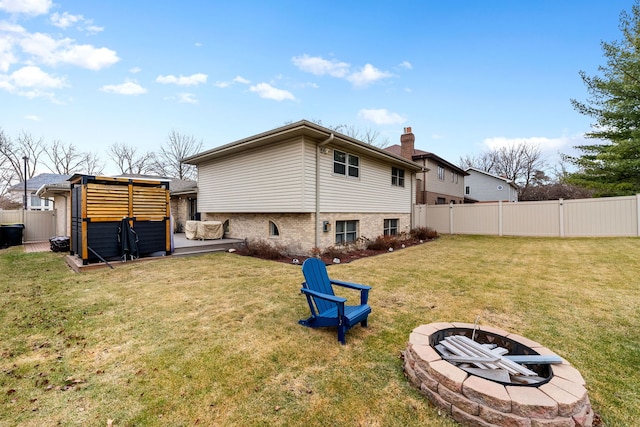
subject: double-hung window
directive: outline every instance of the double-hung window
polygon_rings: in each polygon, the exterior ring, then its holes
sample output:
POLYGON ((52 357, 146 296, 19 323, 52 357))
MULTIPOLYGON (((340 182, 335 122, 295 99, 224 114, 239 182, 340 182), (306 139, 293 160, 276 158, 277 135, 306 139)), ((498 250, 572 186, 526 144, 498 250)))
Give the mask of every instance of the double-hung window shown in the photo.
POLYGON ((397 235, 398 233, 398 224, 399 220, 397 219, 385 219, 384 222, 384 234, 385 236, 390 235, 397 235))
POLYGON ((443 166, 439 165, 438 166, 437 171, 438 179, 442 181, 446 180, 445 179, 445 169, 443 166))
POLYGON ((392 167, 392 173, 391 182, 393 186, 405 187, 404 186, 404 171, 405 170, 394 167, 392 167))
POLYGON ((354 220, 349 221, 336 221, 336 234, 335 232, 336 241, 335 239, 336 244, 345 244, 350 242, 354 242, 357 238, 358 221, 354 220))
POLYGON ((359 178, 359 157, 343 152, 334 149, 334 173, 350 177, 359 178))

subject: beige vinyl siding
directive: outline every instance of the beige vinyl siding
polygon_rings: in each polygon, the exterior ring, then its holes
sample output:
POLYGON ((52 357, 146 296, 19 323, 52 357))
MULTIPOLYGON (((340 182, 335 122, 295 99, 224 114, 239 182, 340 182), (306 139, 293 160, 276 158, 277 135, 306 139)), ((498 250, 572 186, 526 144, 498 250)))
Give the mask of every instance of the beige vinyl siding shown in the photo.
POLYGON ((309 149, 301 138, 296 141, 287 141, 247 151, 221 159, 199 165, 199 179, 198 206, 200 212, 314 212, 315 196, 308 191, 309 181, 312 177, 309 172, 315 169, 308 164, 309 149))
POLYGON ((405 170, 405 187, 391 186, 391 174, 392 164, 375 160, 349 150, 329 145, 325 154, 320 154, 320 212, 369 213, 386 212, 411 213, 412 185, 412 173, 401 166, 397 166, 405 170), (333 173, 333 149, 359 156, 359 177, 355 178, 333 173))
POLYGON ((458 197, 464 197, 464 176, 458 172, 458 183, 451 182, 451 175, 452 169, 443 164, 430 160, 427 162, 427 166, 430 170, 427 173, 427 179, 426 190, 430 192, 443 194, 458 197), (440 180, 438 177, 438 166, 444 167, 444 180, 440 180))

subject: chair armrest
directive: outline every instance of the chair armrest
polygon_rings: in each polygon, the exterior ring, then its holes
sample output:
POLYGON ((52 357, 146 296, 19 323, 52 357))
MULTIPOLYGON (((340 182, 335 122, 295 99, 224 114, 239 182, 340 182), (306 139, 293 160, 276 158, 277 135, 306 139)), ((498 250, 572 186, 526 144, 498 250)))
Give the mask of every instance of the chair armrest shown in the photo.
POLYGON ((301 288, 301 292, 309 295, 335 303, 340 304, 340 303, 344 304, 347 300, 346 298, 336 296, 322 293, 309 289, 305 288, 301 288))
POLYGON ((331 279, 330 278, 330 283, 333 284, 344 287, 359 290, 367 290, 367 291, 371 289, 371 286, 364 285, 355 283, 347 282, 331 279))
POLYGON ((368 304, 368 293, 372 286, 363 285, 349 282, 340 281, 338 280, 330 279, 330 283, 343 287, 360 291, 360 304, 368 304))

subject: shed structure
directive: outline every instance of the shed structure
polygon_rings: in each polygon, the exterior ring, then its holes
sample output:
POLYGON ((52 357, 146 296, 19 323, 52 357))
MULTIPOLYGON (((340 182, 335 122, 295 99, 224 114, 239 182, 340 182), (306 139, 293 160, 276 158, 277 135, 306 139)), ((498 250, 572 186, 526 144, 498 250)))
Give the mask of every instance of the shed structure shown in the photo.
POLYGON ((138 236, 137 250, 140 257, 171 254, 170 194, 168 181, 103 177, 84 175, 74 175, 69 180, 71 184, 71 230, 70 253, 81 258, 84 265, 101 259, 108 260, 121 259, 123 254, 119 238, 124 218, 138 236))

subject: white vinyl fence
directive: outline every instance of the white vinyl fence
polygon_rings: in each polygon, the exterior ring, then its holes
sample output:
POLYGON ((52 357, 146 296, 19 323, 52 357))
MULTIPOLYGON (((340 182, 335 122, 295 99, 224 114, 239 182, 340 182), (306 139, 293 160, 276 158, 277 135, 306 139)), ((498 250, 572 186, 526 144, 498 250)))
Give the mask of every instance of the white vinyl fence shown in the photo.
POLYGON ((414 210, 414 223, 416 227, 427 226, 442 234, 475 234, 525 236, 590 237, 640 236, 640 195, 634 196, 550 201, 509 203, 505 202, 466 204, 436 205, 415 205, 414 210))
POLYGON ((36 211, 14 210, 0 210, 0 224, 23 224, 25 227, 23 231, 23 241, 27 242, 32 241, 46 241, 55 235, 55 215, 54 211, 36 211))

